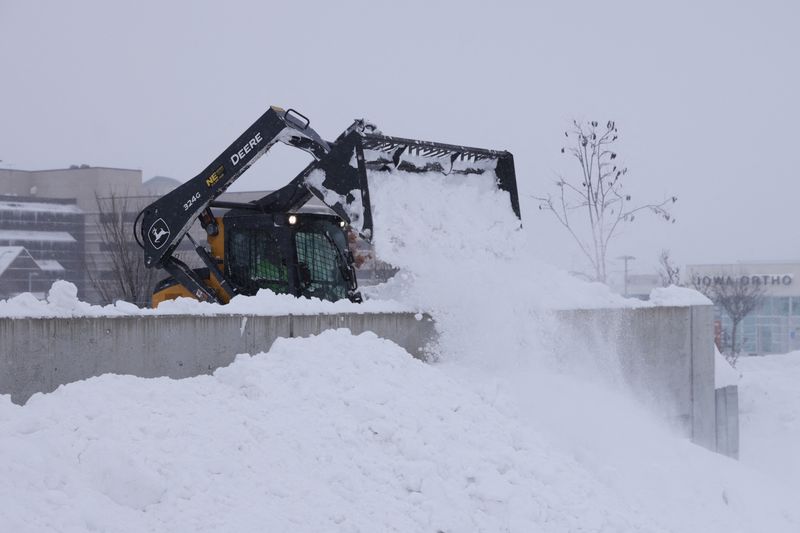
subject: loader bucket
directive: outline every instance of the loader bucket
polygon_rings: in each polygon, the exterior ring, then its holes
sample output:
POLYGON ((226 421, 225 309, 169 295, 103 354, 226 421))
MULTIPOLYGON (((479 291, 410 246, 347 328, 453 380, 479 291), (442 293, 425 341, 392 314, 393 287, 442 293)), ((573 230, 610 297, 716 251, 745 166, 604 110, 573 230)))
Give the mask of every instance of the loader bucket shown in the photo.
POLYGON ((509 193, 510 206, 517 218, 521 218, 513 155, 505 151, 498 151, 388 136, 352 127, 333 143, 331 152, 311 165, 301 174, 309 190, 345 220, 365 239, 370 240, 373 232, 368 176, 377 173, 390 173, 397 171, 416 173, 431 173, 466 177, 494 172, 496 188, 509 193))

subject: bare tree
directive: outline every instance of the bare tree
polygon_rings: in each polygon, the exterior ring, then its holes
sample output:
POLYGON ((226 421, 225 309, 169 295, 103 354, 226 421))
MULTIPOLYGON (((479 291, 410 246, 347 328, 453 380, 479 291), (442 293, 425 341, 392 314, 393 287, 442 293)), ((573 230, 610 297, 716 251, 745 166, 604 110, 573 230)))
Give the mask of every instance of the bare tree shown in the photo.
POLYGON ((727 360, 734 366, 739 356, 740 349, 737 345, 737 332, 739 324, 762 303, 766 289, 757 277, 724 275, 720 276, 693 279, 694 288, 706 295, 712 302, 723 310, 729 317, 732 323, 729 339, 730 350, 722 350, 727 360))
POLYGON ((672 261, 669 250, 663 249, 659 256, 659 276, 663 287, 667 287, 671 285, 680 285, 680 267, 676 266, 672 261))
POLYGON ((580 172, 575 180, 569 180, 561 176, 555 183, 558 189, 556 196, 533 197, 540 202, 539 209, 552 212, 564 228, 569 232, 592 267, 595 280, 605 282, 607 278, 607 253, 609 244, 623 222, 632 222, 639 211, 650 211, 668 221, 674 221, 667 208, 678 199, 674 196, 657 203, 632 205, 630 195, 623 191, 623 179, 628 171, 617 160, 617 155, 612 148, 618 137, 618 131, 614 121, 608 121, 605 128, 599 127, 595 120, 584 124, 573 121, 573 129, 564 133, 571 142, 571 146, 563 147, 560 152, 571 155, 579 164, 580 172))
POLYGON ((112 194, 108 197, 101 198, 96 196, 98 211, 98 229, 101 246, 99 257, 88 259, 87 274, 91 283, 105 303, 112 303, 118 300, 124 300, 140 306, 149 305, 158 270, 145 268, 141 249, 133 239, 133 217, 135 213, 130 207, 128 197, 112 194))

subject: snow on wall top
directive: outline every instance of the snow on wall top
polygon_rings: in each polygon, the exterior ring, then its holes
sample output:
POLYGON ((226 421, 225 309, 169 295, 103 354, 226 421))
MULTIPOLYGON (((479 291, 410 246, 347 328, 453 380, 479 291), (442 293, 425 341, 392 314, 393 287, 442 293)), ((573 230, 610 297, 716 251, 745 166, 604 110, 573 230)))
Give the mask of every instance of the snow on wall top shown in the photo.
POLYGON ((41 318, 47 317, 112 316, 164 315, 274 315, 296 314, 300 315, 350 313, 417 312, 408 306, 395 301, 370 301, 359 305, 346 300, 335 302, 322 301, 318 299, 300 299, 287 295, 277 295, 265 289, 254 296, 237 296, 227 305, 212 304, 187 298, 181 298, 164 302, 156 309, 140 308, 130 303, 121 301, 105 306, 89 304, 78 299, 76 286, 70 282, 59 280, 54 283, 48 292, 46 300, 40 300, 27 292, 0 302, 0 317, 20 318, 29 317, 41 318))
POLYGON ((672 306, 679 307, 692 306, 713 305, 713 302, 707 297, 698 291, 687 287, 680 287, 672 285, 668 287, 659 287, 652 290, 650 294, 650 304, 658 306, 672 306))

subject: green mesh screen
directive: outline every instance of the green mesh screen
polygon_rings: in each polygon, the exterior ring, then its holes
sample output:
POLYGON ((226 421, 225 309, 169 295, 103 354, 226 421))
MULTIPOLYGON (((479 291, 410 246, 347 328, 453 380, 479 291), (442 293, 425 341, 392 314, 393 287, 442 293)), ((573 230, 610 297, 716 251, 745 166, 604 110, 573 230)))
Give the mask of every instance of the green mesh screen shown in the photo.
MULTIPOLYGON (((260 289, 266 288, 278 293, 291 293, 286 258, 281 257, 281 249, 277 236, 260 229, 239 228, 228 233, 226 269, 231 281, 245 294, 254 294, 260 289)), ((302 295, 335 301, 347 297, 347 284, 340 269, 339 258, 336 247, 325 233, 310 231, 298 231, 295 235, 295 242, 298 266, 298 274, 302 295)), ((324 231, 323 227, 314 228, 324 231)))
POLYGON ((331 300, 338 300, 346 297, 346 283, 340 271, 337 259, 337 250, 326 235, 318 233, 298 232, 295 237, 298 260, 302 270, 304 264, 308 271, 310 282, 303 292, 306 295, 331 300))
POLYGON ((256 229, 240 229, 228 235, 228 252, 230 256, 226 262, 226 267, 232 282, 236 285, 246 294, 254 294, 258 289, 265 288, 278 293, 289 293, 287 265, 285 259, 281 258, 279 244, 275 236, 256 229))

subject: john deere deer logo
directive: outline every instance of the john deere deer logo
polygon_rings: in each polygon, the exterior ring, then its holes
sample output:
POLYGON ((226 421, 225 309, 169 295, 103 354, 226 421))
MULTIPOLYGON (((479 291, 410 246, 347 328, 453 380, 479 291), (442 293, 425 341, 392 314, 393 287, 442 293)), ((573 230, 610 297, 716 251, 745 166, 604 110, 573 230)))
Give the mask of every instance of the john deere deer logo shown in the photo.
POLYGON ((148 232, 148 237, 151 244, 155 249, 159 249, 169 240, 170 230, 168 226, 162 218, 158 218, 151 226, 148 232))
POLYGON ((169 234, 169 232, 164 229, 160 228, 154 228, 153 230, 153 234, 154 242, 158 242, 164 236, 169 234))

